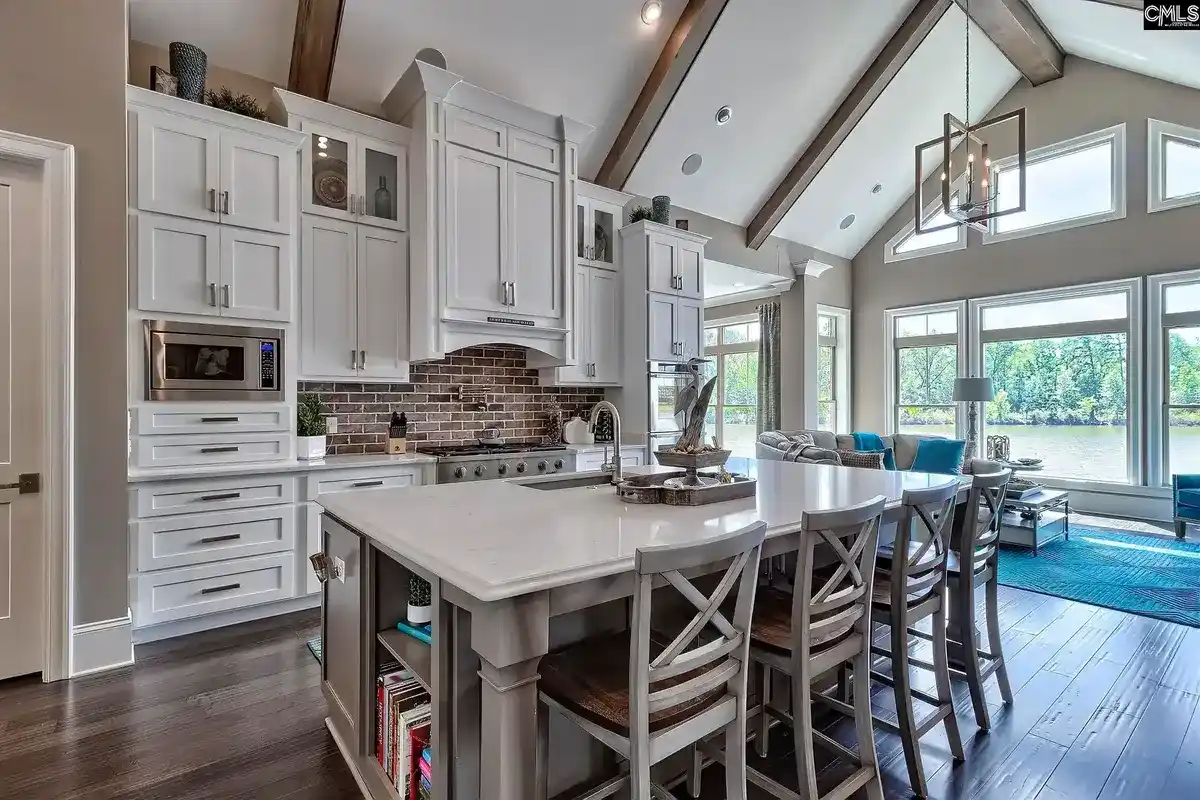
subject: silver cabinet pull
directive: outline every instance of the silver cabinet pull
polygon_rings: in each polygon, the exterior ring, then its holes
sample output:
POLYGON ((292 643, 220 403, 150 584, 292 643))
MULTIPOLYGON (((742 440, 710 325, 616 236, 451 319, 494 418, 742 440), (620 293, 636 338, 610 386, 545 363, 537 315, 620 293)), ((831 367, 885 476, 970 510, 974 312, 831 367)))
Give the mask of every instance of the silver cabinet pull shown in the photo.
POLYGON ((357 352, 355 349, 351 349, 351 369, 358 369, 357 356, 357 352))
POLYGON ((201 595, 206 595, 228 591, 235 590, 241 588, 241 583, 234 583, 218 586, 205 588, 201 590, 201 595))
POLYGON ((350 194, 347 199, 347 209, 352 215, 356 214, 357 208, 357 204, 356 195, 350 194))
POLYGON ((359 369, 365 369, 366 350, 359 350, 359 369))
POLYGON ((231 288, 229 284, 224 284, 222 287, 222 306, 225 308, 231 308, 231 288))
POLYGON ((352 488, 360 488, 376 486, 382 486, 385 482, 381 479, 377 480, 355 482, 351 484, 352 488))
POLYGON ((510 306, 516 306, 517 304, 515 284, 515 280, 510 283, 510 306))
POLYGON ((230 192, 226 190, 221 192, 221 214, 231 214, 230 192))
POLYGON ((201 454, 211 454, 237 452, 241 449, 235 445, 233 446, 207 447, 200 448, 201 454))
POLYGON ((361 215, 367 215, 367 210, 366 195, 360 197, 361 215))
POLYGON ((237 423, 241 419, 237 416, 224 416, 220 417, 201 417, 199 422, 208 424, 215 423, 237 423))
POLYGON ((227 493, 222 493, 206 495, 201 496, 198 500, 206 502, 219 501, 237 499, 241 497, 241 492, 229 492, 227 493))
POLYGON ((208 191, 208 209, 213 212, 217 212, 216 199, 216 189, 211 187, 208 191))
POLYGON ((217 283, 208 283, 209 301, 209 305, 213 307, 217 306, 217 283))
POLYGON ((508 305, 508 282, 503 280, 501 284, 502 290, 502 305, 508 305))
POLYGON ((200 544, 209 544, 237 540, 241 538, 241 533, 236 533, 234 534, 230 534, 206 537, 201 538, 199 541, 200 544))

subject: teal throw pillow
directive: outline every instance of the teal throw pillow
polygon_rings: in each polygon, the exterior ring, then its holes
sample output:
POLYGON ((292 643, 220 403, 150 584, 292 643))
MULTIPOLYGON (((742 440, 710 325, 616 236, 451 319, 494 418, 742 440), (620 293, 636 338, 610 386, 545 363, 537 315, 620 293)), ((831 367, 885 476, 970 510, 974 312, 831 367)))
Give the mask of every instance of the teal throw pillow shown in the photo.
POLYGON ((941 474, 961 474, 966 441, 960 440, 931 438, 919 440, 917 447, 916 454, 910 471, 941 474))

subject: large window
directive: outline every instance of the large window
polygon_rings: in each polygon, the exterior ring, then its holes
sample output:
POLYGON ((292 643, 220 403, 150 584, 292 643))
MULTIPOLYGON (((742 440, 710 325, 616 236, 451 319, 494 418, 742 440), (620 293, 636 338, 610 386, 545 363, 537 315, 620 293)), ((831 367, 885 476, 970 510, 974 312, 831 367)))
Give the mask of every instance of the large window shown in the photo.
POLYGON ((890 417, 890 430, 905 433, 922 433, 952 436, 956 433, 958 413, 952 398, 955 378, 960 374, 965 356, 964 336, 965 332, 963 303, 891 311, 887 312, 888 331, 891 348, 889 391, 890 417))
POLYGON ((1149 134, 1149 186, 1148 211, 1155 212, 1200 203, 1200 130, 1157 120, 1151 118, 1148 122, 1149 134))
POLYGON ((1151 339, 1150 417, 1151 427, 1151 482, 1169 485, 1171 474, 1200 474, 1200 271, 1150 279, 1151 339))
POLYGON ((1084 481, 1131 482, 1139 478, 1136 427, 1129 424, 1137 419, 1130 395, 1137 385, 1137 373, 1129 361, 1138 350, 1136 342, 1140 292, 1135 281, 972 301, 982 373, 992 378, 996 398, 986 405, 983 435, 1008 435, 1012 457, 1037 457, 1045 463, 1043 475, 1084 481))
MULTIPOLYGON (((890 240, 885 247, 884 256, 885 264, 923 256, 965 249, 967 245, 965 226, 959 225, 941 230, 917 234, 914 222, 910 221, 906 227, 890 240)), ((939 227, 955 221, 943 211, 940 197, 923 210, 922 227, 939 227)), ((958 194, 952 196, 952 202, 957 202, 958 194)))
POLYGON ((718 440, 736 456, 754 457, 757 434, 757 405, 759 324, 757 319, 722 320, 705 329, 705 353, 710 362, 706 365, 707 375, 718 378, 708 416, 708 430, 716 435, 718 440))
MULTIPOLYGON (((1033 151, 1028 154, 1026 169, 1026 205, 1024 211, 993 219, 989 230, 984 236, 984 244, 1119 219, 1125 217, 1125 128, 1122 124, 1110 128, 1033 151)), ((1019 168, 1015 156, 995 161, 992 167, 997 206, 1001 211, 1019 206, 1019 168)))
POLYGON ((841 308, 818 306, 818 357, 817 362, 818 428, 834 432, 845 433, 850 431, 850 338, 849 310, 841 308))

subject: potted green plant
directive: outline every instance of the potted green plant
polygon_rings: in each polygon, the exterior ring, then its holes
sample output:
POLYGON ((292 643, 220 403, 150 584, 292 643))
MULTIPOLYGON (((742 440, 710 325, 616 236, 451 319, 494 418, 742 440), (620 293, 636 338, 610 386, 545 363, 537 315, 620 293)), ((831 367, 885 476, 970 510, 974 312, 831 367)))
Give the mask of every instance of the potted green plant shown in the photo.
POLYGON ((323 459, 326 453, 326 424, 322 402, 317 394, 308 393, 300 395, 297 406, 297 458, 303 460, 323 459))

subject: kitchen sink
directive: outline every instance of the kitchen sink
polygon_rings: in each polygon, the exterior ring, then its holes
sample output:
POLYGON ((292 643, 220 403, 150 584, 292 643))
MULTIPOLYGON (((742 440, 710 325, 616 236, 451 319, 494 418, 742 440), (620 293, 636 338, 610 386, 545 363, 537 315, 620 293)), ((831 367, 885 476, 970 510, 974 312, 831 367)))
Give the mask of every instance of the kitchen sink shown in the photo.
POLYGON ((573 474, 533 478, 518 482, 521 486, 541 490, 556 490, 607 485, 611 484, 612 476, 608 473, 595 473, 573 474))

